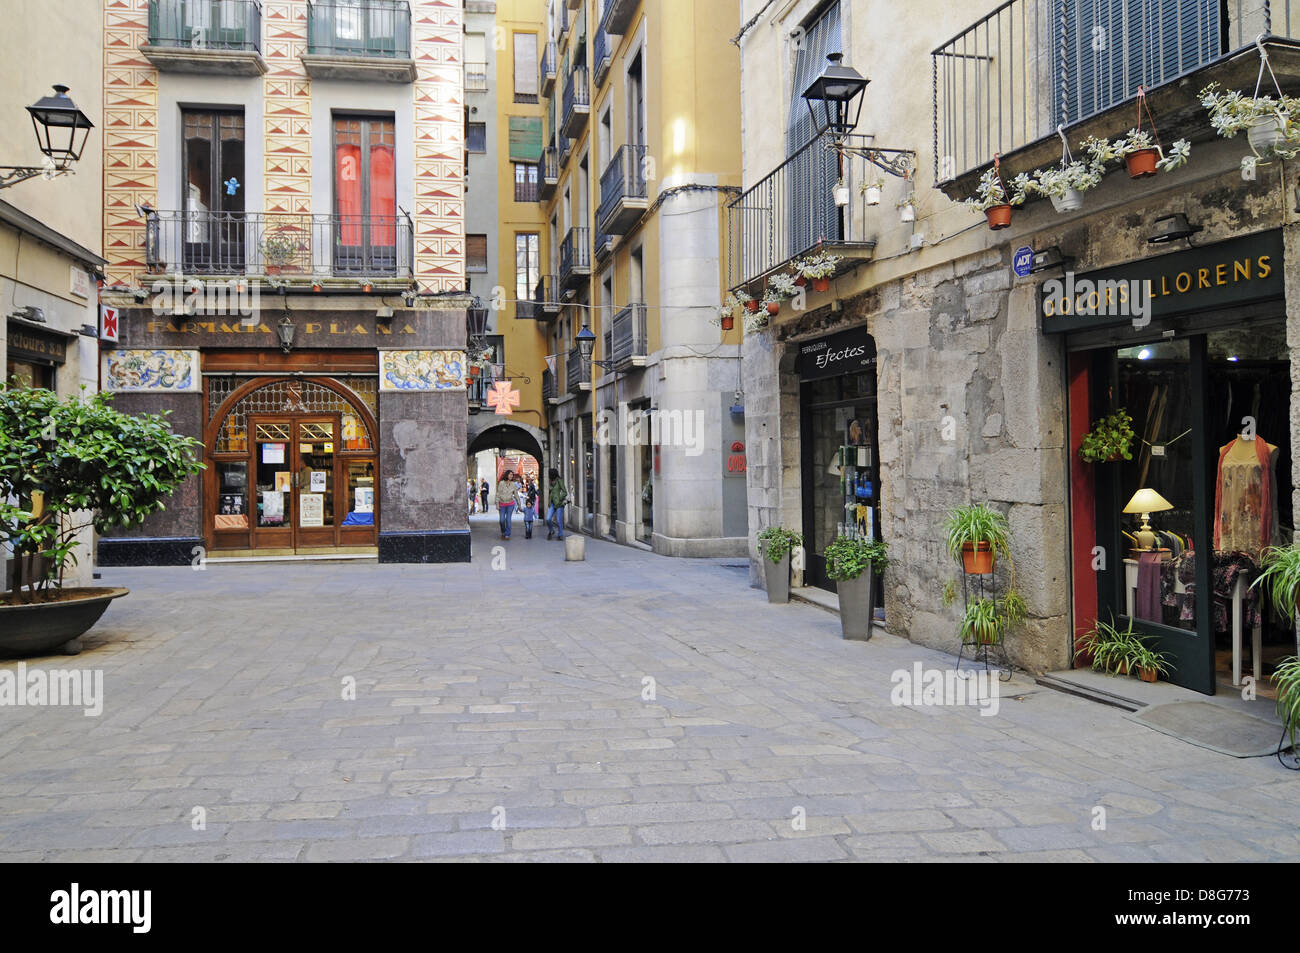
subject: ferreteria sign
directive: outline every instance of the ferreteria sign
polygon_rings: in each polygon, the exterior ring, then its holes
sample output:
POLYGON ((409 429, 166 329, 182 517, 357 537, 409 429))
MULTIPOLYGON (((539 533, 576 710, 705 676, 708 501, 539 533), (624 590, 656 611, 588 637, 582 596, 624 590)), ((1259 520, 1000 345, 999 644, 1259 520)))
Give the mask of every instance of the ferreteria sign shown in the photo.
POLYGON ((801 380, 810 380, 861 372, 874 368, 876 361, 876 351, 874 341, 865 327, 846 330, 820 339, 799 343, 795 370, 801 380))
POLYGON ((1279 229, 1079 275, 1072 272, 1045 282, 1040 289, 1040 310, 1043 333, 1059 333, 1128 324, 1140 329, 1156 319, 1187 313, 1220 309, 1284 296, 1282 233, 1279 229))

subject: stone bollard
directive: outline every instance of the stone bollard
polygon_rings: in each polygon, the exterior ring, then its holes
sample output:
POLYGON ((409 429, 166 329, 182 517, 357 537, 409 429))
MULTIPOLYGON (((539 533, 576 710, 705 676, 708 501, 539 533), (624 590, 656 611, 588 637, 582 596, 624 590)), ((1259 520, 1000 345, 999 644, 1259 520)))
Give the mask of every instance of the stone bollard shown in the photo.
POLYGON ((571 533, 565 536, 565 561, 585 561, 585 536, 577 533, 571 533))

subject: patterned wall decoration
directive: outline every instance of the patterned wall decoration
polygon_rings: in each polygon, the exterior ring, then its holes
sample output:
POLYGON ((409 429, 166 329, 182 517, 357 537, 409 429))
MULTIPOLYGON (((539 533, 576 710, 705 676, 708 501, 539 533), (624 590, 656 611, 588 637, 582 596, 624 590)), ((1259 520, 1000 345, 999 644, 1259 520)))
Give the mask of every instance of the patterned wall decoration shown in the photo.
POLYGON ((437 391, 466 389, 466 357, 464 351, 448 350, 380 350, 380 391, 437 391))
POLYGON ((197 392, 201 390, 199 367, 199 351, 168 349, 124 349, 104 352, 102 381, 107 391, 130 392, 165 390, 176 392, 197 392))
POLYGON ((265 39, 264 57, 268 68, 265 76, 264 127, 264 173, 265 211, 269 213, 311 213, 311 99, 310 82, 299 57, 307 48, 307 0, 267 0, 263 4, 265 39))
POLYGON ((144 267, 144 222, 134 209, 144 203, 158 208, 157 149, 157 71, 138 50, 146 42, 148 30, 148 0, 104 0, 104 126, 103 130, 104 170, 104 253, 108 283, 134 284, 144 267))
POLYGON ((424 291, 464 290, 464 196, 462 35, 463 31, 462 0, 415 0, 412 4, 413 24, 413 54, 418 72, 414 87, 415 132, 415 202, 416 280, 424 291))

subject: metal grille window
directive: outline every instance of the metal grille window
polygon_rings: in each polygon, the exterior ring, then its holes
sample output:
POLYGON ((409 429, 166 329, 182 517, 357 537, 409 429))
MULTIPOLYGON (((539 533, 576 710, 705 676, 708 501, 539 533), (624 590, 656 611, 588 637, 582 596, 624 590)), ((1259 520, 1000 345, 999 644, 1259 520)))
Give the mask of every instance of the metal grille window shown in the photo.
POLYGON ((801 94, 825 68, 827 54, 842 51, 840 6, 837 2, 826 8, 817 20, 807 26, 803 40, 796 52, 787 118, 786 155, 793 158, 788 178, 791 190, 789 209, 807 210, 789 217, 790 247, 793 254, 801 253, 821 239, 838 237, 840 213, 833 200, 833 187, 838 178, 836 154, 830 149, 802 149, 813 140, 814 131, 811 115, 801 94))
POLYGON ((530 300, 531 294, 539 279, 539 235, 535 233, 521 233, 516 235, 516 282, 515 297, 517 301, 530 300))
MULTIPOLYGON (((247 449, 248 414, 309 413, 341 413, 345 422, 357 426, 359 435, 365 435, 367 445, 373 445, 361 419, 354 413, 353 406, 335 391, 309 379, 276 382, 253 391, 238 401, 224 419, 213 453, 241 452, 247 449)), ((347 376, 336 379, 348 388, 359 403, 367 407, 374 415, 377 411, 377 377, 347 376)), ((215 415, 221 403, 243 382, 232 375, 208 377, 209 419, 215 415)))

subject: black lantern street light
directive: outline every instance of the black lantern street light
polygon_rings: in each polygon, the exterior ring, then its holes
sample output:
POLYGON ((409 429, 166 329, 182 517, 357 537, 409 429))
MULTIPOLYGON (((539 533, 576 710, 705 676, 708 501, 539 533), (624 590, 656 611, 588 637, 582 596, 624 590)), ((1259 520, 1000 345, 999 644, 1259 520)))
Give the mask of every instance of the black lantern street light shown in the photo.
POLYGON ((279 339, 281 348, 284 353, 289 353, 292 349, 296 332, 296 327, 287 312, 275 328, 279 339))
POLYGON ((856 128, 861 112, 865 89, 869 81, 851 67, 842 64, 843 54, 838 52, 827 55, 828 64, 823 71, 802 94, 811 115, 815 138, 830 132, 838 143, 856 128))
POLYGON ((594 360, 592 357, 596 336, 584 322, 583 327, 575 337, 575 341, 579 349, 579 354, 583 363, 600 367, 608 370, 614 367, 613 361, 594 360))
POLYGON ((68 86, 54 85, 54 95, 44 97, 34 104, 26 107, 31 117, 40 150, 47 160, 43 167, 17 166, 0 166, 0 190, 39 175, 50 177, 71 171, 71 167, 82 155, 93 123, 75 104, 67 94, 68 86))

